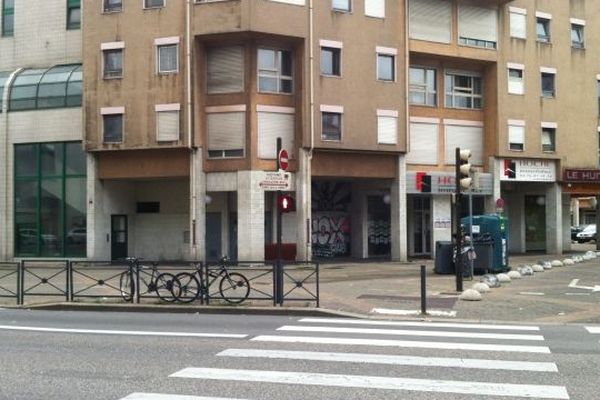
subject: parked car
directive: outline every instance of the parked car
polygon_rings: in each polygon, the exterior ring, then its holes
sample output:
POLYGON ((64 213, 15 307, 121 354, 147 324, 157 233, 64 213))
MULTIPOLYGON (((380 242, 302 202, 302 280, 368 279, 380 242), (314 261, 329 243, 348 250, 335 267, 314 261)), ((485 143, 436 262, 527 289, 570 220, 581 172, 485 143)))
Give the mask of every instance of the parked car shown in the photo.
MULTIPOLYGON (((25 228, 19 229, 19 237, 21 244, 26 245, 35 245, 37 242, 38 232, 34 229, 25 228)), ((42 245, 49 245, 53 246, 57 245, 58 240, 56 235, 41 233, 42 245)))
POLYGON ((592 240, 596 241, 596 226, 595 224, 591 224, 586 227, 580 232, 576 235, 578 244, 579 243, 584 243, 588 242, 592 240))
POLYGON ((85 243, 86 241, 86 234, 87 236, 86 228, 72 228, 67 234, 67 243, 78 244, 85 243))
POLYGON ((571 226, 571 240, 573 241, 577 241, 577 234, 583 231, 588 225, 589 224, 581 224, 583 225, 571 226))

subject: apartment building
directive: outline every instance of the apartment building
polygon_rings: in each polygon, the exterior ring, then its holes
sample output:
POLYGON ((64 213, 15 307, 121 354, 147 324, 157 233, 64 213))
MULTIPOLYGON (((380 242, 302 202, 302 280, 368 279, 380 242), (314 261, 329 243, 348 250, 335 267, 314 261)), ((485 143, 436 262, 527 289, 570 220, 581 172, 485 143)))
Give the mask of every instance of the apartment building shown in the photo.
POLYGON ((86 156, 82 146, 83 130, 82 123, 81 12, 79 0, 3 0, 0 5, 0 250, 0 260, 27 257, 86 257, 86 156))

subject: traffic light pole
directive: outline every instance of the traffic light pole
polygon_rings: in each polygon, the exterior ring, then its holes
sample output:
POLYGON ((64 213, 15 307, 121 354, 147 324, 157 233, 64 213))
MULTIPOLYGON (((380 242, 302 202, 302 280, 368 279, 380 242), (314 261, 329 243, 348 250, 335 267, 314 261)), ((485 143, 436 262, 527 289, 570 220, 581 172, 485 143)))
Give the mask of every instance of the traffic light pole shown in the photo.
POLYGON ((460 215, 461 217, 461 174, 460 167, 461 165, 460 148, 456 147, 455 165, 456 171, 456 184, 455 207, 455 245, 456 243, 455 255, 456 291, 461 292, 463 291, 462 262, 462 241, 460 215))
MULTIPOLYGON (((275 303, 283 306, 283 277, 282 254, 282 211, 278 203, 277 208, 277 216, 276 220, 277 230, 276 256, 275 273, 275 303)), ((279 171, 281 167, 280 164, 279 156, 282 146, 282 139, 278 136, 276 148, 277 170, 279 171)), ((276 195, 278 202, 282 195, 282 191, 278 190, 276 195)))

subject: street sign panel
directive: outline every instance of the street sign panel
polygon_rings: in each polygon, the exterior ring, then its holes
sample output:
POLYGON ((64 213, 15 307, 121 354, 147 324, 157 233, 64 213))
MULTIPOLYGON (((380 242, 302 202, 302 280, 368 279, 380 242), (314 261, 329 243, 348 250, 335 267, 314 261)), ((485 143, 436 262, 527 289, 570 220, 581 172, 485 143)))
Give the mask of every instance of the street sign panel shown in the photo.
POLYGON ((286 149, 281 149, 278 155, 279 165, 281 170, 286 171, 288 171, 287 170, 289 166, 289 155, 286 149))
POLYGON ((259 183, 259 187, 266 191, 286 191, 290 190, 291 184, 291 174, 287 172, 280 171, 276 172, 270 172, 264 172, 263 179, 259 183))

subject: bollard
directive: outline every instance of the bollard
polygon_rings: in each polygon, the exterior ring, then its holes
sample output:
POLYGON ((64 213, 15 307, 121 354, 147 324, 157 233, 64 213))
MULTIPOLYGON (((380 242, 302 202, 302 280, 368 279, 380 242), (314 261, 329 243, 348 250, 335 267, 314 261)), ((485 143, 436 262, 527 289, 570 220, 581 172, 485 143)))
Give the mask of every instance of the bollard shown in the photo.
POLYGON ((426 267, 425 265, 421 265, 420 269, 421 275, 421 314, 423 315, 427 314, 427 310, 426 289, 426 267))

